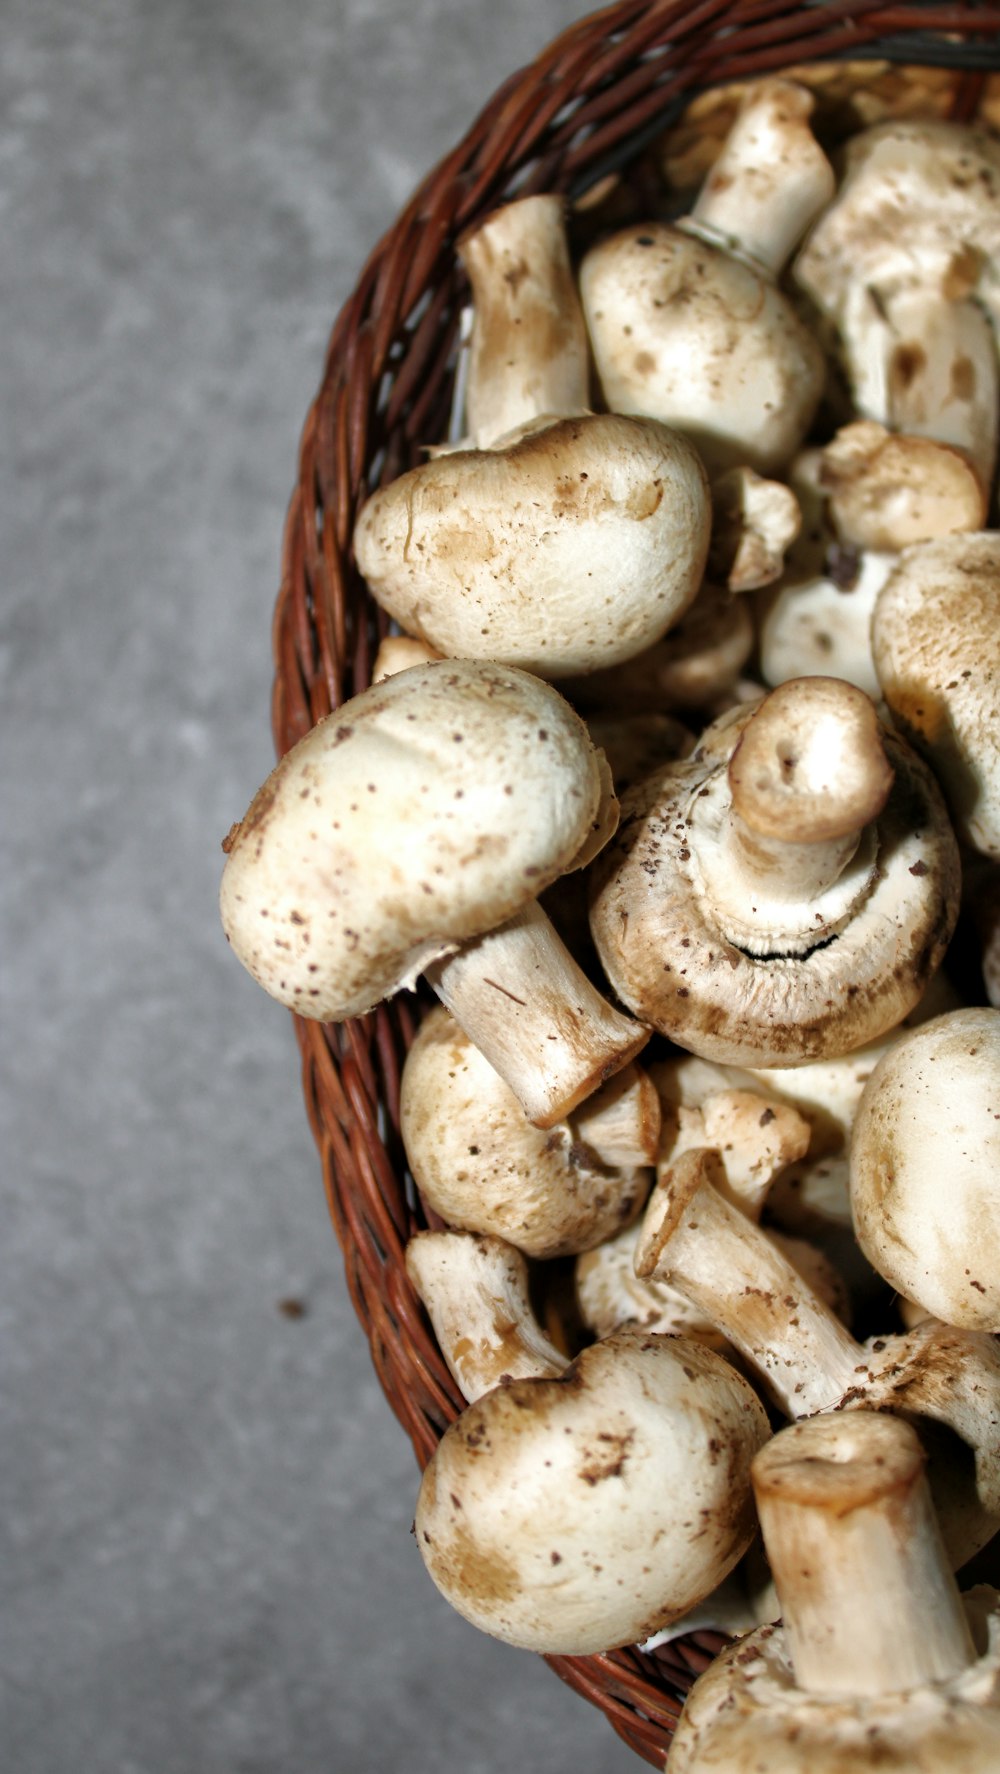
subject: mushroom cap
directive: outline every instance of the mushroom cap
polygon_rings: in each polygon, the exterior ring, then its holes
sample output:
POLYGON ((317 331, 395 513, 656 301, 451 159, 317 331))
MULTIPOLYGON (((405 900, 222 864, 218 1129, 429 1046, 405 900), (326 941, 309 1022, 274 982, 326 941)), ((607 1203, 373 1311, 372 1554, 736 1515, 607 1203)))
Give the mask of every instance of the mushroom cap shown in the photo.
POLYGON ((428 963, 513 916, 569 865, 589 834, 601 800, 601 769, 585 725, 556 690, 528 674, 486 662, 440 661, 404 671, 359 694, 318 724, 279 762, 230 838, 220 897, 223 927, 240 961, 273 997, 303 1015, 333 1022, 362 1013, 416 978, 428 963))
POLYGON ((411 470, 372 495, 361 511, 354 538, 358 564, 377 601, 409 631, 451 657, 498 659, 554 679, 614 664, 654 644, 690 604, 700 584, 709 541, 711 515, 706 475, 695 452, 682 437, 659 424, 608 414, 573 417, 537 426, 507 448, 456 451, 411 470))
POLYGON ((851 547, 891 553, 941 536, 979 531, 986 517, 989 496, 974 465, 962 449, 927 436, 893 432, 873 419, 859 419, 842 427, 822 453, 822 483, 829 495, 831 518, 842 541, 851 547))
POLYGON ((856 1235, 869 1260, 894 1288, 946 1323, 983 1331, 1000 1331, 1000 1009, 973 1007, 950 1012, 898 1038, 883 1055, 865 1087, 855 1118, 851 1144, 851 1199, 856 1235))
POLYGON ((873 656, 883 694, 900 729, 931 765, 940 781, 960 835, 983 853, 1000 858, 1000 534, 983 531, 924 543, 906 549, 878 596, 872 620, 873 656))
POLYGON ((749 1476, 751 1458, 770 1434, 765 1413, 752 1388, 720 1356, 692 1341, 625 1331, 585 1349, 559 1378, 503 1384, 471 1406, 447 1430, 424 1473, 416 1508, 415 1535, 428 1572, 441 1592, 475 1626, 509 1643, 550 1654, 587 1654, 647 1638, 714 1589, 748 1547, 755 1528, 749 1476))
POLYGON ((680 228, 658 222, 630 227, 591 249, 580 266, 580 291, 602 389, 612 411, 649 415, 679 429, 692 441, 713 473, 746 464, 764 475, 789 461, 809 428, 826 378, 822 351, 781 292, 761 271, 680 228))
POLYGON ((591 1248, 616 1232, 638 1212, 648 1190, 649 1173, 637 1168, 619 1170, 601 1163, 595 1151, 575 1138, 568 1121, 543 1130, 529 1122, 518 1100, 443 1006, 432 1011, 423 1021, 403 1067, 400 1101, 401 1131, 411 1171, 425 1201, 451 1226, 499 1237, 533 1258, 555 1258, 591 1248))
POLYGON ((858 875, 853 904, 847 899, 850 871, 835 884, 836 922, 825 929, 817 904, 804 908, 798 924, 750 946, 745 934, 723 928, 714 898, 705 891, 698 855, 698 824, 753 709, 734 710, 708 729, 692 758, 667 767, 623 794, 619 832, 594 863, 591 875, 591 930, 608 980, 635 1015, 695 1054, 720 1063, 745 1067, 792 1066, 849 1052, 894 1027, 917 1002, 941 959, 957 918, 960 874, 957 847, 933 776, 905 743, 888 733, 883 741, 896 781, 875 824, 879 862, 858 875))
POLYGON ((983 1586, 964 1599, 977 1642, 986 1647, 981 1658, 951 1681, 873 1698, 835 1698, 803 1692, 797 1685, 782 1626, 766 1625, 728 1645, 691 1690, 672 1742, 669 1774, 840 1774, 860 1774, 868 1768, 886 1774, 994 1774, 1000 1763, 1000 1617, 996 1592, 983 1586))

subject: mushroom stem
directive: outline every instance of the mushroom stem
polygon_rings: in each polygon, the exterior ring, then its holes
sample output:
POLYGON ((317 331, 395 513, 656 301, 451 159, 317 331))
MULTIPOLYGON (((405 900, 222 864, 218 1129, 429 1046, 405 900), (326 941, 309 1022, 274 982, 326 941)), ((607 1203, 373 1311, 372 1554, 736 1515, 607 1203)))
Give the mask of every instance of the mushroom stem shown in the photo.
POLYGON ((551 1127, 638 1054, 648 1041, 652 1030, 620 1012, 601 996, 563 945, 546 914, 534 901, 500 927, 463 945, 460 951, 425 968, 425 977, 469 1037, 518 1098, 529 1119, 540 1127, 551 1127))
POLYGON ((699 1307, 766 1379, 777 1402, 795 1418, 832 1407, 856 1384, 864 1352, 833 1312, 820 1301, 770 1238, 718 1192, 725 1176, 719 1153, 710 1149, 694 1149, 682 1154, 672 1167, 663 1170, 650 1201, 635 1258, 636 1275, 674 1286, 699 1307))
POLYGON ((754 1461, 752 1475, 764 1539, 778 1592, 798 1687, 814 1695, 876 1696, 952 1679, 977 1659, 969 1624, 947 1560, 924 1472, 925 1456, 913 1428, 898 1418, 857 1410, 846 1415, 821 1417, 791 1426, 767 1444, 754 1461))
POLYGON ((782 79, 763 80, 750 91, 689 216, 678 226, 750 259, 776 277, 812 220, 835 193, 835 176, 807 123, 815 105, 812 94, 804 87, 782 79))
POLYGON ((662 1119, 659 1097, 653 1082, 640 1066, 631 1064, 620 1071, 590 1097, 572 1118, 573 1136, 592 1150, 603 1164, 614 1167, 645 1167, 655 1165, 662 1119))
POLYGON ((528 1264, 522 1254, 502 1239, 453 1230, 415 1233, 406 1246, 406 1272, 426 1309, 446 1363, 467 1402, 476 1400, 503 1380, 558 1376, 569 1362, 547 1338, 536 1319, 529 1298, 528 1264))
POLYGON ((467 429, 477 447, 487 448, 502 436, 542 416, 563 416, 584 412, 589 406, 589 361, 586 329, 569 258, 562 199, 544 195, 521 199, 502 208, 460 241, 459 250, 472 287, 474 314, 466 387, 467 429))
POLYGON ((894 780, 881 742, 879 720, 870 698, 845 681, 831 678, 792 679, 772 691, 749 721, 730 760, 727 777, 732 800, 731 815, 721 828, 724 870, 743 897, 759 893, 778 903, 816 900, 839 881, 859 849, 865 829, 879 816, 894 780))

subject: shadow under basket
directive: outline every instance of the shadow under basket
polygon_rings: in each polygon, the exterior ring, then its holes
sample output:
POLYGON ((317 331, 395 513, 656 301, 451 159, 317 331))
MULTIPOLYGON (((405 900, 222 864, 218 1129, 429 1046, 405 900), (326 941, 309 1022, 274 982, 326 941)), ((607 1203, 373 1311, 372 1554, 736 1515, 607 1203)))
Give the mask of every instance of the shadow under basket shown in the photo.
MULTIPOLYGON (((369 258, 333 329, 321 385, 306 419, 284 540, 282 582, 274 617, 273 731, 279 755, 340 703, 368 686, 374 653, 389 624, 360 581, 350 548, 355 519, 369 491, 421 460, 421 448, 446 436, 452 402, 459 315, 468 292, 455 249, 459 237, 512 197, 548 190, 566 195, 572 229, 584 232, 602 212, 626 221, 685 207, 720 145, 743 82, 769 74, 794 73, 817 90, 816 131, 825 145, 880 117, 917 114, 1000 121, 1000 6, 881 5, 851 0, 808 6, 710 0, 627 1, 582 19, 503 84, 465 135, 426 178, 369 258)), ((389 1405, 410 1437, 421 1468, 463 1405, 404 1269, 406 1240, 429 1222, 408 1174, 398 1127, 401 1064, 429 997, 405 994, 364 1018, 334 1027, 296 1019, 305 1096, 351 1296, 389 1405)), ((546 1658, 557 1674, 600 1710, 639 1757, 662 1767, 687 1689, 725 1640, 704 1632, 683 1638, 650 1655, 630 1647, 595 1656, 546 1658)))

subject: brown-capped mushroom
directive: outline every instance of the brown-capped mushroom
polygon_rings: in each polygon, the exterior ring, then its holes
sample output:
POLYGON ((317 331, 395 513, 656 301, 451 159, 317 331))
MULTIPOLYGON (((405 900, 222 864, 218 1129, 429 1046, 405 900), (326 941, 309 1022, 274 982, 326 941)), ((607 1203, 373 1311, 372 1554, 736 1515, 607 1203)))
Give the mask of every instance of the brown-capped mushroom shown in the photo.
POLYGON ((552 687, 522 672, 484 662, 443 661, 403 671, 357 696, 321 722, 281 760, 230 837, 221 891, 222 921, 239 959, 272 996, 306 1016, 332 1022, 359 1015, 424 974, 512 1087, 533 1119, 557 1120, 640 1050, 648 1035, 603 999, 559 942, 534 896, 589 849, 607 797, 607 778, 583 723, 552 687))
POLYGON ((695 444, 713 473, 745 464, 766 475, 790 461, 808 429, 820 398, 825 372, 822 350, 776 285, 776 277, 811 220, 833 193, 834 177, 808 126, 814 100, 804 87, 775 78, 752 87, 691 214, 675 222, 635 225, 589 250, 580 267, 580 290, 602 388, 612 411, 653 415, 682 430, 695 444))
POLYGON ((857 1238, 871 1263, 901 1294, 944 1322, 984 1331, 1000 1332, 1000 1009, 971 1007, 951 1012, 899 1037, 881 1058, 863 1092, 853 1127, 850 1160, 851 1205, 857 1238))
POLYGON ((473 1625, 509 1643, 549 1654, 586 1654, 640 1641, 688 1610, 718 1585, 744 1552, 755 1530, 749 1487, 749 1461, 770 1433, 766 1415, 751 1387, 718 1354, 686 1339, 623 1332, 583 1350, 557 1379, 516 1381, 498 1387, 468 1407, 447 1430, 424 1472, 416 1507, 415 1536, 426 1568, 441 1593, 473 1625))
POLYGON ((591 870, 591 929, 604 969, 620 999, 642 1019, 697 1055, 738 1066, 791 1066, 856 1048, 896 1025, 919 999, 943 955, 958 912, 959 869, 956 843, 933 776, 903 741, 881 729, 869 699, 843 681, 807 678, 783 684, 757 705, 734 710, 707 730, 691 758, 668 767, 623 795, 620 829, 591 870))
POLYGON ((945 1558, 923 1470, 924 1456, 911 1427, 896 1419, 863 1411, 840 1417, 820 1417, 784 1429, 757 1455, 751 1468, 755 1495, 784 1620, 780 1626, 765 1625, 729 1647, 692 1688, 671 1744, 670 1774, 863 1774, 992 1774, 1000 1763, 1000 1595, 984 1585, 961 1597, 945 1558))

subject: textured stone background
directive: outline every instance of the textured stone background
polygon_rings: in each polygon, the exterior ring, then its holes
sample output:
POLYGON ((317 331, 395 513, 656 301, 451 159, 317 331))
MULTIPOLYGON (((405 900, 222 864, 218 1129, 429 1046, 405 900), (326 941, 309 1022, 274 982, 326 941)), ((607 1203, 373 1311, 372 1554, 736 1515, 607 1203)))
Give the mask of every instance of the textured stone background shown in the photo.
POLYGON ((4 579, 2 601, 4 1016, 2 1314, 0 1764, 23 1774, 367 1774, 398 1767, 408 1774, 612 1774, 642 1765, 537 1659, 496 1646, 453 1616, 425 1578, 409 1530, 418 1477, 410 1446, 385 1407, 347 1297, 300 1097, 292 1027, 230 959, 216 922, 220 838, 269 768, 269 622, 297 441, 332 321, 373 241, 500 81, 585 9, 564 0, 6 0, 0 97, 4 579), (308 1308, 296 1322, 278 1308, 290 1296, 308 1308))

